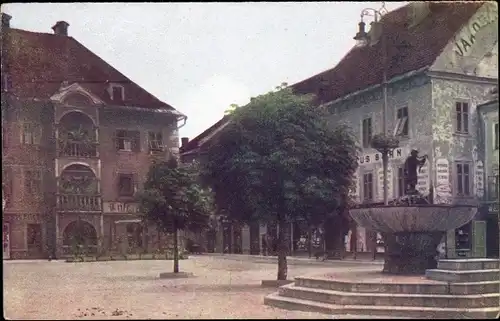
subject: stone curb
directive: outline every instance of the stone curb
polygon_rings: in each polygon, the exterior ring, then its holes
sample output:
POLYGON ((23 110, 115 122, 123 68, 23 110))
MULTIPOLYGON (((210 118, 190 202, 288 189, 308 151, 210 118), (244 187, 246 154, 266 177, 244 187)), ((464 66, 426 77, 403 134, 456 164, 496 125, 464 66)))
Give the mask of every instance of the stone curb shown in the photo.
MULTIPOLYGON (((323 265, 346 264, 365 264, 382 265, 384 262, 381 260, 355 260, 351 259, 337 260, 331 260, 321 261, 314 258, 293 257, 287 256, 287 262, 292 264, 297 263, 306 264, 323 265)), ((221 259, 253 261, 253 262, 260 263, 270 262, 277 263, 277 257, 275 256, 248 255, 244 254, 230 254, 209 253, 205 253, 198 256, 216 257, 221 259)))

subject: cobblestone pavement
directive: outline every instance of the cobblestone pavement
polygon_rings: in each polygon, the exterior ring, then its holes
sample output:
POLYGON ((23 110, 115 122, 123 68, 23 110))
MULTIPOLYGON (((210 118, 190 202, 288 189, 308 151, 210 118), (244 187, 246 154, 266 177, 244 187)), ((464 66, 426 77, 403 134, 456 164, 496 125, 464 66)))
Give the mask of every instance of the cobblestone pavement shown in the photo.
MULTIPOLYGON (((185 279, 158 279, 159 273, 172 271, 172 261, 122 261, 75 263, 67 263, 60 261, 4 261, 4 316, 8 319, 135 319, 228 318, 332 318, 323 314, 283 310, 263 305, 263 297, 276 289, 260 288, 260 282, 264 279, 275 279, 277 267, 275 263, 254 263, 246 261, 228 260, 206 256, 198 256, 180 262, 181 271, 194 273, 195 276, 185 279)), ((294 265, 289 266, 289 278, 301 275, 315 275, 348 269, 363 269, 362 264, 356 266, 294 265)))

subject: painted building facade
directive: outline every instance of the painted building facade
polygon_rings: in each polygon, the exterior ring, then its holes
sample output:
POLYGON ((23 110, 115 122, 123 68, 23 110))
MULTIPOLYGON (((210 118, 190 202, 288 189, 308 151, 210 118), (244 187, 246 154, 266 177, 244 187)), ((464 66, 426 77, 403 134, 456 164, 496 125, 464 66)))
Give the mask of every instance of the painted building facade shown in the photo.
POLYGON ((142 185, 151 162, 156 159, 166 159, 170 153, 178 154, 178 121, 185 117, 172 107, 154 97, 101 59, 68 34, 68 24, 62 21, 55 23, 53 34, 33 32, 11 28, 9 15, 2 13, 2 180, 6 206, 3 212, 4 258, 40 258, 69 256, 80 245, 92 253, 137 251, 150 252, 165 246, 168 237, 153 227, 141 223, 135 196, 142 185))
POLYGON ((486 225, 486 256, 492 258, 499 257, 500 229, 499 198, 499 189, 500 185, 499 172, 499 146, 500 140, 499 136, 498 97, 498 90, 497 88, 491 100, 478 107, 480 118, 480 134, 483 139, 480 149, 485 166, 484 167, 485 191, 481 208, 481 213, 486 225))
MULTIPOLYGON (((383 202, 383 179, 381 155, 370 147, 370 137, 383 131, 383 92, 381 86, 385 68, 388 89, 387 128, 390 133, 398 136, 401 145, 390 155, 388 176, 389 198, 403 196, 403 164, 412 149, 418 149, 420 156, 428 155, 427 162, 419 173, 417 189, 424 194, 432 192, 435 203, 476 203, 484 198, 485 190, 485 167, 490 168, 479 149, 484 139, 479 133, 479 116, 477 106, 489 100, 490 91, 498 84, 498 6, 493 2, 414 2, 388 13, 381 20, 381 30, 368 32, 373 45, 352 48, 335 67, 290 86, 299 94, 315 94, 318 107, 328 109, 331 113, 330 121, 332 126, 347 124, 359 140, 361 148, 355 189, 352 196, 360 202, 383 202)), ((455 231, 449 231, 444 239, 449 257, 462 256, 482 257, 486 255, 485 224, 484 217, 479 214, 470 224, 455 231)), ((352 252, 374 252, 381 247, 380 235, 356 226, 345 239, 346 249, 352 252)), ((223 129, 224 119, 207 130, 211 133, 223 129)), ((196 140, 185 151, 196 149, 196 140)), ((210 139, 203 136, 202 144, 210 139)))
MULTIPOLYGON (((417 149, 420 156, 428 155, 426 164, 419 173, 417 189, 427 195, 432 187, 435 203, 474 203, 483 199, 485 191, 484 158, 479 151, 483 139, 479 134, 479 114, 476 107, 488 100, 492 89, 498 85, 498 11, 496 3, 486 2, 473 5, 441 4, 430 2, 426 10, 419 10, 421 16, 416 20, 411 4, 388 14, 382 20, 384 25, 381 37, 387 37, 389 43, 387 51, 388 61, 395 64, 388 67, 388 100, 387 117, 388 131, 400 138, 400 146, 389 158, 389 170, 388 175, 389 197, 395 198, 403 194, 403 164, 411 149, 417 149), (443 46, 440 50, 436 40, 421 44, 415 41, 420 31, 420 38, 441 38, 443 46), (431 25, 437 20, 449 26, 445 31, 441 25, 431 25), (423 50, 427 50, 427 56, 412 60, 423 50), (399 36, 394 34, 389 28, 399 31, 399 36), (446 5, 449 13, 443 11, 446 5), (450 32, 454 25, 456 31, 450 32), (427 59, 427 63, 418 62, 427 59)), ((370 58, 370 65, 377 65, 372 51, 378 50, 368 47, 354 48, 333 70, 322 73, 294 86, 302 93, 316 93, 319 98, 319 103, 330 110, 332 127, 343 123, 350 127, 362 146, 356 180, 357 188, 353 195, 359 202, 383 202, 383 180, 381 156, 369 146, 370 136, 383 132, 383 99, 380 84, 375 81, 369 86, 360 86, 355 92, 329 88, 335 85, 331 79, 340 79, 343 70, 341 65, 353 62, 356 56, 370 58)), ((486 253, 485 222, 479 213, 470 224, 455 231, 449 231, 446 240, 448 257, 463 256, 484 257, 486 253)), ((369 74, 358 82, 366 82, 369 74)), ((375 238, 371 235, 372 251, 375 238)), ((348 72, 344 70, 343 77, 348 77, 348 72)), ((371 245, 363 244, 365 248, 371 245)))

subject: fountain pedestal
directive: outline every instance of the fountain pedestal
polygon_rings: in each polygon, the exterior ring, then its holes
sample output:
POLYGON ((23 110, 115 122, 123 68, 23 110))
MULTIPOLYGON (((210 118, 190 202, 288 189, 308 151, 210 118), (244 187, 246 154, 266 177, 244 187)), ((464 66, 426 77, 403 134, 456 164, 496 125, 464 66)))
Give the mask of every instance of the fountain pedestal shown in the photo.
POLYGON ((386 234, 384 240, 386 244, 386 249, 384 267, 383 272, 388 274, 419 275, 425 274, 425 269, 433 269, 437 267, 436 253, 436 249, 440 242, 444 233, 440 232, 398 232, 400 233, 386 234))

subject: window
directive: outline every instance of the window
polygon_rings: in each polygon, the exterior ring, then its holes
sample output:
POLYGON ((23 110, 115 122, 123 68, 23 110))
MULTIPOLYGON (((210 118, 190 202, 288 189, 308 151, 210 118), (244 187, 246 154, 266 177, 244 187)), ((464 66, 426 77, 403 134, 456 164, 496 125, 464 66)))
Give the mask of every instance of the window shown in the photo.
POLYGON ((116 146, 117 150, 122 151, 132 151, 136 152, 140 151, 140 133, 137 131, 118 130, 116 134, 116 146))
POLYGON ((41 225, 39 224, 28 224, 27 227, 27 233, 26 235, 27 239, 27 243, 28 249, 36 248, 37 249, 41 249, 42 247, 42 236, 41 225))
POLYGON ((21 142, 22 144, 33 145, 38 145, 40 142, 41 131, 40 127, 35 124, 31 123, 23 123, 22 131, 21 136, 21 142))
POLYGON ((152 151, 162 151, 163 149, 163 144, 162 133, 160 132, 149 132, 149 150, 152 151))
POLYGON ((370 147, 370 144, 372 136, 372 119, 370 118, 365 118, 367 119, 363 119, 362 128, 362 137, 363 147, 368 148, 366 147, 370 147))
POLYGON ((397 121, 395 131, 395 136, 408 136, 409 134, 409 127, 408 108, 406 107, 397 110, 397 121))
POLYGON ((131 174, 119 174, 118 184, 119 194, 121 196, 133 196, 134 192, 133 175, 131 174))
POLYGON ((499 143, 500 145, 499 136, 499 123, 495 123, 494 126, 494 149, 497 150, 499 149, 499 143))
POLYGON ((40 171, 32 170, 27 170, 29 171, 25 171, 25 190, 28 195, 38 196, 41 192, 41 183, 42 183, 40 171))
POLYGON ((455 129, 456 133, 464 134, 468 134, 469 132, 469 104, 464 102, 457 102, 456 105, 456 127, 455 129))
POLYGON ((118 85, 111 85, 111 99, 114 101, 123 101, 124 99, 124 89, 122 86, 118 85))
POLYGON ((397 170, 397 189, 398 187, 397 194, 398 192, 397 197, 401 197, 404 196, 406 191, 405 190, 406 188, 404 180, 404 167, 398 167, 397 170))
POLYGON ((470 165, 467 163, 456 163, 456 187, 457 195, 462 196, 470 196, 471 194, 471 188, 470 169, 470 165))
POLYGON ((363 198, 365 201, 369 201, 373 200, 373 174, 371 173, 367 173, 363 175, 363 198))

